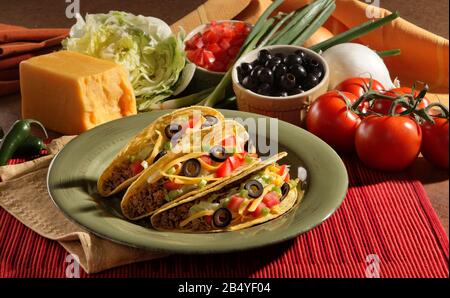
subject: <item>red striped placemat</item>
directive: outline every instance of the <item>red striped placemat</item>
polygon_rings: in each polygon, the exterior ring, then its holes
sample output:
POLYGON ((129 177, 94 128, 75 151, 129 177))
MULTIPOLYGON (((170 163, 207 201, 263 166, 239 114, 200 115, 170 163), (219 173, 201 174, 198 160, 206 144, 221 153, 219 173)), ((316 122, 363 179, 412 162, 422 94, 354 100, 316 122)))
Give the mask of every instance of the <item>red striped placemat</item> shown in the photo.
MULTIPOLYGON (((368 170, 355 161, 346 161, 350 182, 350 188, 342 205, 332 217, 320 226, 288 242, 260 249, 237 253, 213 255, 174 255, 166 258, 123 266, 97 274, 87 275, 81 270, 81 277, 378 277, 448 277, 449 246, 447 236, 420 182, 401 179, 396 175, 388 175, 368 170)), ((65 277, 67 252, 57 243, 41 237, 20 223, 1 208, 0 213, 0 277, 65 277)))

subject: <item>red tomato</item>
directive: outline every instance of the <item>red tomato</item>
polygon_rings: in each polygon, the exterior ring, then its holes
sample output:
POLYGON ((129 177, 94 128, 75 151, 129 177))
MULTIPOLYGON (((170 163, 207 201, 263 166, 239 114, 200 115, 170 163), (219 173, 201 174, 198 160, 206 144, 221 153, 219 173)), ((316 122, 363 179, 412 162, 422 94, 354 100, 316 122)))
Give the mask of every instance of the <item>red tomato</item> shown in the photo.
MULTIPOLYGON (((336 150, 344 152, 349 152, 354 150, 354 140, 356 128, 361 121, 360 117, 352 111, 347 108, 345 101, 339 93, 335 91, 331 91, 324 94, 317 98, 311 105, 306 117, 306 126, 308 130, 326 142, 336 150)), ((352 104, 359 98, 351 93, 345 92, 340 92, 345 95, 352 104)))
POLYGON ((263 199, 263 203, 269 208, 271 208, 276 205, 280 203, 279 199, 279 195, 275 192, 273 191, 266 194, 263 199))
POLYGON ((219 37, 215 32, 211 30, 208 30, 203 33, 203 41, 205 44, 209 44, 218 42, 219 41, 219 37))
MULTIPOLYGON (((357 96, 358 97, 360 97, 365 93, 369 86, 370 82, 370 78, 366 78, 354 77, 356 78, 351 78, 344 81, 339 84, 335 89, 338 90, 351 93, 357 96)), ((372 79, 372 86, 371 90, 380 91, 382 91, 386 89, 384 87, 381 83, 374 79, 372 79)))
POLYGON ((211 224, 212 220, 212 216, 210 214, 209 216, 205 216, 205 221, 207 224, 211 224))
MULTIPOLYGON (((388 99, 376 99, 373 103, 371 110, 375 112, 383 115, 387 115, 390 109, 393 102, 388 99)), ((400 88, 396 88, 389 91, 385 92, 385 95, 393 97, 397 97, 398 95, 411 94, 412 92, 411 88, 402 87, 400 88)), ((418 107, 420 109, 424 108, 430 104, 430 100, 425 96, 419 104, 418 107)), ((395 112, 398 114, 405 111, 407 109, 398 104, 395 109, 395 112)), ((415 90, 413 95, 418 97, 419 91, 415 90)))
POLYGON ((178 184, 172 181, 168 181, 163 184, 164 188, 170 191, 173 190, 179 189, 183 186, 182 184, 178 184))
POLYGON ((421 128, 411 117, 405 116, 377 116, 373 115, 364 119, 356 130, 355 143, 357 154, 363 163, 372 168, 380 170, 393 171, 398 171, 404 169, 414 162, 420 150, 422 135, 421 128))
MULTIPOLYGON (((368 89, 370 82, 370 78, 354 77, 356 78, 351 78, 344 81, 339 84, 335 89, 338 90, 351 93, 358 97, 358 98, 362 96, 368 89)), ((381 83, 374 79, 372 79, 372 86, 371 90, 380 91, 386 90, 381 83)), ((360 108, 362 112, 367 112, 369 106, 369 102, 365 101, 361 104, 360 108)))
POLYGON ((144 170, 143 166, 141 165, 141 161, 137 161, 133 162, 130 166, 130 168, 134 177, 136 175, 138 174, 144 170))
POLYGON ((228 157, 228 161, 229 160, 231 165, 231 169, 234 170, 240 166, 240 164, 241 164, 239 159, 235 156, 230 156, 232 157, 228 157))
POLYGON ((284 181, 285 182, 289 182, 290 178, 290 174, 288 173, 285 178, 284 181))
POLYGON ((231 163, 229 159, 226 159, 218 168, 216 171, 215 175, 220 178, 229 176, 230 175, 232 171, 232 167, 231 163))
POLYGON ((239 207, 241 204, 245 199, 241 197, 237 196, 232 196, 227 206, 227 207, 230 211, 237 212, 239 209, 239 207))
POLYGON ((255 211, 251 212, 250 214, 255 218, 259 217, 261 214, 263 209, 267 207, 266 206, 264 202, 263 204, 262 201, 257 207, 255 211))
POLYGON ((444 118, 434 118, 435 124, 425 122, 422 126, 423 139, 421 148, 422 156, 430 162, 436 166, 441 168, 448 169, 449 167, 449 120, 444 118))

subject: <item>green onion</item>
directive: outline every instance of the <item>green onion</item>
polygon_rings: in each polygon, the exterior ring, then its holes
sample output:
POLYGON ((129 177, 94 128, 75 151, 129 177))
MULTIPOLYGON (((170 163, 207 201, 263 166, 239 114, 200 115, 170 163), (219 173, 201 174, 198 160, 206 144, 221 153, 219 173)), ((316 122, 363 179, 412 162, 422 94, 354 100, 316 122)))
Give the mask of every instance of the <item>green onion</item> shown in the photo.
POLYGON ((228 204, 230 200, 230 198, 228 197, 222 200, 221 201, 221 206, 223 207, 227 207, 228 204))
POLYGON ((274 35, 286 21, 287 21, 294 15, 296 11, 292 11, 292 12, 288 14, 279 20, 275 26, 272 29, 266 36, 259 46, 262 47, 266 45, 274 35))
POLYGON ((274 186, 271 191, 273 191, 279 194, 280 195, 282 195, 282 192, 280 187, 276 186, 274 186))
POLYGON ((378 51, 377 54, 382 58, 392 56, 396 56, 401 54, 401 50, 399 49, 390 49, 392 50, 378 51))
POLYGON ((342 43, 348 42, 353 40, 390 22, 399 17, 399 12, 395 12, 385 17, 375 21, 372 20, 352 28, 347 31, 337 35, 331 38, 313 46, 309 49, 316 51, 316 52, 320 51, 324 51, 329 48, 335 45, 342 43))
POLYGON ((223 100, 224 101, 218 103, 215 107, 215 108, 224 109, 237 109, 236 95, 231 97, 227 98, 223 100))
POLYGON ((303 45, 305 41, 317 31, 326 21, 331 15, 334 11, 336 7, 334 1, 329 1, 326 7, 316 18, 292 43, 293 44, 299 45, 303 45))
POLYGON ((258 19, 252 30, 248 36, 247 37, 241 49, 242 53, 244 48, 245 50, 251 41, 252 42, 255 37, 259 35, 260 31, 265 27, 266 21, 270 14, 284 2, 284 0, 276 0, 270 5, 258 19))
POLYGON ((170 151, 172 148, 172 144, 169 140, 169 142, 167 142, 164 144, 164 148, 166 151, 170 151))
POLYGON ((210 88, 206 89, 186 96, 168 100, 157 104, 154 104, 149 108, 153 110, 166 109, 175 109, 192 105, 194 105, 201 101, 201 99, 205 97, 209 94, 214 90, 214 86, 210 88))
POLYGON ((175 167, 171 167, 171 168, 167 170, 167 174, 172 175, 176 173, 176 171, 175 167))
POLYGON ((202 179, 198 185, 198 186, 200 189, 205 187, 207 184, 207 180, 203 179, 202 179))
POLYGON ((324 8, 330 0, 317 0, 298 12, 298 13, 292 21, 289 27, 287 26, 282 30, 280 35, 277 39, 273 40, 270 44, 292 44, 298 34, 304 30, 309 24, 324 8))
POLYGON ((270 209, 268 207, 264 207, 261 211, 261 215, 263 216, 267 216, 270 212, 270 209))
POLYGON ((240 194, 240 196, 244 198, 248 198, 248 190, 245 189, 241 189, 240 194))
POLYGON ((247 155, 245 157, 245 163, 249 164, 253 162, 253 158, 247 155))

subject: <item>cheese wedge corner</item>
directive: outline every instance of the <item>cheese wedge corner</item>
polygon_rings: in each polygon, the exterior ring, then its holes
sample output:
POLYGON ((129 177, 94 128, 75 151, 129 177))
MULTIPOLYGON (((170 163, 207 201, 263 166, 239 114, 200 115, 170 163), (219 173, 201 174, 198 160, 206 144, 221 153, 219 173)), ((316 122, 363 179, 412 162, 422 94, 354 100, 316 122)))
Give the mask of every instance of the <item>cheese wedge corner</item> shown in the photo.
POLYGON ((20 82, 22 101, 22 117, 35 119, 43 123, 47 128, 60 133, 70 135, 78 134, 108 121, 135 114, 137 113, 134 93, 126 72, 121 66, 113 62, 69 51, 59 51, 25 60, 20 65, 20 82))

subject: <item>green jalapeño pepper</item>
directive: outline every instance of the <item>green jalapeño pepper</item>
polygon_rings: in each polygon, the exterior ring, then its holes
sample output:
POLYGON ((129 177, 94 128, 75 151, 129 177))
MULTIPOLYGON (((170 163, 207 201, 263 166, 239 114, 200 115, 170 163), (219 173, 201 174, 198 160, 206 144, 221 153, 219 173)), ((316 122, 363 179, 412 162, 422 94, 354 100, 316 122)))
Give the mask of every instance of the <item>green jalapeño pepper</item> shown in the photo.
POLYGON ((35 120, 31 119, 23 119, 15 122, 11 128, 2 141, 0 147, 0 166, 6 165, 7 161, 11 158, 16 151, 27 139, 31 134, 31 125, 36 124, 40 126, 44 132, 47 139, 48 136, 47 133, 43 125, 39 122, 35 120))

